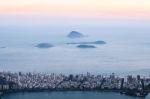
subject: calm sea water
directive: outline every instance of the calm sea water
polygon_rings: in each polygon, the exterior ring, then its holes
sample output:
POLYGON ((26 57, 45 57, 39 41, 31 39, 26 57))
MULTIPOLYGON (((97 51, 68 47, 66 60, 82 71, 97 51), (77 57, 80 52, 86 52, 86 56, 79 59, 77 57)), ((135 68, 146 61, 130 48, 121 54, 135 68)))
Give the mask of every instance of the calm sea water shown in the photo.
POLYGON ((150 95, 145 98, 139 98, 130 96, 120 95, 119 93, 107 92, 37 92, 35 93, 22 93, 10 94, 3 97, 2 99, 150 99, 150 95))
POLYGON ((72 30, 63 29, 61 30, 41 29, 43 30, 35 29, 31 29, 9 28, 4 28, 0 30, 0 47, 7 47, 5 48, 0 48, 0 71, 14 71, 12 72, 20 71, 29 72, 27 71, 41 72, 45 72, 68 73, 84 73, 88 72, 97 73, 119 72, 134 71, 144 69, 149 69, 150 67, 149 63, 150 57, 150 38, 149 29, 140 28, 128 29, 125 28, 121 29, 102 29, 102 28, 90 30, 83 29, 79 31, 88 36, 87 38, 79 39, 69 39, 65 36, 72 30), (96 45, 97 48, 93 49, 80 49, 73 45, 67 45, 64 43, 70 42, 91 41, 95 41, 97 40, 103 40, 108 43, 105 45, 96 45), (34 46, 39 43, 44 43, 42 42, 54 44, 54 48, 44 49, 39 49, 34 46))

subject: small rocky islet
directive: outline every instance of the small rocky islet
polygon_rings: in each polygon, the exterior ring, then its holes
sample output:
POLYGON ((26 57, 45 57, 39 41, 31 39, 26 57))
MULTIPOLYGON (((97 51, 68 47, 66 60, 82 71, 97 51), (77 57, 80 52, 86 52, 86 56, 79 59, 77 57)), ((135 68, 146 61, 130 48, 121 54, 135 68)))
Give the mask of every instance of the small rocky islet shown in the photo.
POLYGON ((84 49, 89 48, 96 48, 96 46, 92 45, 79 45, 76 47, 84 49))
POLYGON ((49 43, 40 43, 35 46, 38 48, 49 48, 53 47, 53 45, 49 43))
POLYGON ((76 31, 72 31, 66 36, 69 38, 81 38, 86 37, 81 33, 76 31))
MULTIPOLYGON (((75 47, 80 48, 96 48, 95 44, 96 45, 99 45, 106 44, 106 42, 101 40, 97 40, 99 41, 87 42, 89 41, 83 42, 70 42, 65 44, 72 45, 70 44, 75 45, 77 44, 77 46, 75 47)), ((70 32, 67 36, 67 37, 72 38, 80 38, 85 37, 82 33, 75 31, 70 32)))
POLYGON ((76 42, 66 43, 69 44, 106 44, 106 42, 104 41, 98 40, 100 41, 88 42, 76 42))
POLYGON ((0 47, 0 49, 3 49, 7 47, 5 47, 0 47))
MULTIPOLYGON (((92 41, 88 42, 90 41, 80 42, 73 42, 65 43, 69 45, 69 44, 72 45, 70 44, 75 45, 77 44, 77 46, 75 47, 80 48, 98 48, 94 45, 101 45, 106 44, 106 42, 101 40, 96 40, 98 41, 92 41)), ((67 36, 67 37, 75 39, 73 38, 80 38, 85 37, 82 33, 75 31, 71 31, 67 36)), ((53 46, 53 45, 49 43, 40 43, 38 44, 34 47, 41 48, 42 49, 43 47, 43 49, 48 48, 54 47, 53 46)))

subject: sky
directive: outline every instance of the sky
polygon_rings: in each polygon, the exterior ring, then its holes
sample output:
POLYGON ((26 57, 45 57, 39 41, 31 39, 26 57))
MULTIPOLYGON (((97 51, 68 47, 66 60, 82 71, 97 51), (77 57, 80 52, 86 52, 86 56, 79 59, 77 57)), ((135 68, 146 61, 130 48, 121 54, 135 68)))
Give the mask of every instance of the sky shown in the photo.
MULTIPOLYGON (((98 54, 93 53, 89 53, 90 64, 94 64, 99 65, 95 59, 95 58, 99 60, 96 55, 101 55, 101 52, 105 51, 102 54, 102 61, 104 61, 104 66, 112 65, 110 61, 114 62, 113 66, 117 66, 125 62, 124 67, 131 65, 137 65, 140 67, 141 63, 143 67, 148 67, 147 63, 149 60, 149 46, 148 49, 142 46, 136 48, 138 41, 142 41, 148 45, 149 45, 150 29, 150 0, 0 0, 0 44, 5 43, 3 44, 8 44, 8 51, 9 49, 9 45, 12 46, 18 43, 18 46, 26 44, 30 44, 34 42, 48 42, 49 40, 53 40, 49 42, 57 41, 55 40, 61 41, 60 38, 65 37, 71 31, 78 31, 86 35, 95 37, 99 37, 103 40, 108 42, 111 46, 98 51, 98 54), (124 44, 130 45, 130 42, 132 47, 128 49, 124 44), (116 42, 122 46, 114 47, 117 45, 116 42), (128 50, 132 52, 128 54, 128 50), (104 54, 106 50, 106 55, 104 54), (109 54, 113 54, 112 56, 109 54), (123 43, 119 42, 122 41, 123 43)), ((29 59, 23 51, 14 49, 10 49, 10 58, 6 51, 0 53, 4 56, 4 60, 10 65, 8 61, 11 60, 12 63, 16 62, 19 66, 24 63, 20 58, 20 53, 25 56, 22 60, 31 61, 30 65, 27 64, 31 69, 33 61, 29 59), (19 55, 18 59, 13 57, 16 55, 19 55)), ((61 53, 62 49, 56 49, 56 53, 52 53, 56 59, 52 60, 55 64, 56 61, 65 63, 64 66, 68 62, 68 58, 66 59, 63 57, 64 60, 59 60, 57 51, 60 50, 60 55, 65 57, 65 53, 61 53)), ((80 66, 81 61, 76 54, 75 57, 73 55, 73 59, 68 56, 71 61, 76 58, 80 66)), ((46 62, 49 57, 45 57, 46 53, 41 57, 40 52, 38 57, 43 58, 46 62)), ((85 50, 85 57, 84 59, 89 59, 85 50)), ((68 53, 68 49, 66 52, 69 56, 71 52, 68 53)), ((33 50, 35 54, 38 52, 34 50, 33 50)), ((37 61, 35 56, 31 55, 37 61)), ((85 64, 89 63, 85 60, 85 64)), ((30 55, 30 50, 27 56, 30 55)), ((36 63, 40 66, 41 64, 36 63)), ((81 55, 83 57, 79 52, 79 56, 81 55)), ((3 60, 3 57, 0 58, 3 60)))
POLYGON ((141 22, 145 22, 150 21, 150 0, 0 0, 0 18, 1 24, 5 25, 6 24, 12 24, 16 23, 21 24, 27 23, 30 24, 30 22, 41 24, 44 24, 49 22, 56 23, 60 22, 60 24, 66 22, 71 23, 71 22, 75 24, 79 22, 86 24, 87 20, 88 21, 92 23, 102 21, 126 21, 141 22))

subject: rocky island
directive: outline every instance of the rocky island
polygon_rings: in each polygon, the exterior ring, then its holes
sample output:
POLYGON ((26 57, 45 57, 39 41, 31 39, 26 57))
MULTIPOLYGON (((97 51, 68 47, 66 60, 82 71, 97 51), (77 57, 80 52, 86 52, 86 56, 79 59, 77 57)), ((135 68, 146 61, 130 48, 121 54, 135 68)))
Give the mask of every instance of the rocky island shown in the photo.
POLYGON ((90 43, 97 44, 106 44, 106 42, 104 41, 99 40, 99 41, 92 42, 90 43))
POLYGON ((0 47, 2 49, 7 47, 0 47))
POLYGON ((40 43, 36 45, 36 47, 41 48, 49 48, 53 47, 53 45, 48 43, 40 43))
POLYGON ((81 48, 97 48, 93 45, 79 45, 76 47, 81 48))
POLYGON ((72 38, 81 38, 85 36, 81 33, 76 31, 74 31, 70 32, 67 36, 67 37, 72 38))
POLYGON ((101 44, 106 44, 106 42, 105 41, 97 40, 99 41, 89 42, 76 42, 66 43, 69 44, 96 44, 100 45, 101 44))

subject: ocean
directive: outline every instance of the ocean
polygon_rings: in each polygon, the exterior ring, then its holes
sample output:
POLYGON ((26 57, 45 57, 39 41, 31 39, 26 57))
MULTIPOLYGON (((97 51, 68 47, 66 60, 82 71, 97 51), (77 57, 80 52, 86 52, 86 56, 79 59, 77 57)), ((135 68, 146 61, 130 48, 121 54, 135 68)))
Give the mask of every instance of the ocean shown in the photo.
POLYGON ((87 35, 87 37, 78 39, 73 39, 67 38, 67 36, 71 30, 66 28, 55 29, 51 28, 40 28, 12 27, 5 28, 1 28, 0 33, 0 71, 7 71, 16 72, 20 71, 25 72, 35 72, 58 73, 62 73, 66 74, 73 73, 84 73, 89 72, 99 74, 110 73, 114 72, 120 74, 118 73, 137 71, 150 69, 149 61, 150 59, 150 36, 148 28, 136 28, 138 27, 132 28, 106 28, 78 29, 77 31, 87 35), (72 42, 91 41, 96 41, 101 39, 107 43, 104 45, 94 45, 98 48, 88 49, 82 49, 75 47, 78 45, 67 45, 66 43, 72 42), (40 43, 49 43, 55 46, 47 49, 38 48, 34 46, 40 43))

